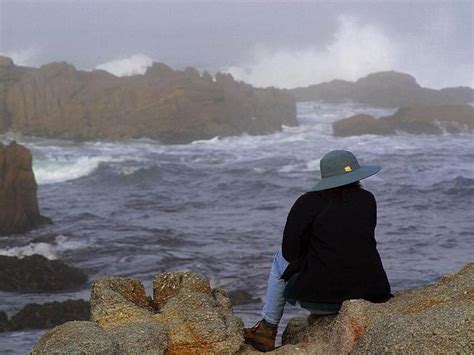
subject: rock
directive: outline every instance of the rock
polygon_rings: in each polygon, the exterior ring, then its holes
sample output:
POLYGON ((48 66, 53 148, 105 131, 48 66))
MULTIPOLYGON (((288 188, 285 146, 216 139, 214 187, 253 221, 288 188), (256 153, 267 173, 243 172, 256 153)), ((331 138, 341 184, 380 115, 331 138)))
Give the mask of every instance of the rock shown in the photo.
POLYGON ((409 106, 418 104, 427 105, 466 104, 474 102, 474 90, 469 87, 446 88, 441 90, 430 89, 421 87, 411 75, 390 71, 370 74, 354 82, 340 80, 336 80, 326 83, 317 84, 302 88, 296 88, 288 91, 299 101, 322 101, 332 103, 339 103, 347 101, 351 101, 372 106, 393 107, 409 106))
POLYGON ((173 294, 172 298, 167 296, 158 298, 161 311, 154 317, 168 328, 168 346, 167 351, 174 354, 189 353, 236 353, 243 344, 243 322, 233 315, 230 301, 222 289, 216 289, 211 292, 209 282, 203 277, 194 273, 184 272, 182 273, 167 273, 163 276, 159 275, 154 281, 154 295, 164 292, 166 295, 173 294))
POLYGON ((135 279, 118 277, 106 277, 94 281, 92 285, 91 298, 91 319, 100 325, 105 328, 122 325, 127 323, 144 321, 150 318, 153 314, 153 309, 146 294, 145 290, 141 282, 135 279))
POLYGON ((383 135, 396 133, 396 131, 401 131, 413 134, 440 134, 445 132, 454 133, 465 132, 474 130, 474 107, 467 105, 449 105, 421 106, 404 107, 400 108, 395 114, 377 119, 369 115, 357 115, 337 121, 333 123, 333 134, 337 136, 347 136, 369 134, 379 134, 383 135))
POLYGON ((154 303, 158 305, 158 307, 162 307, 172 298, 177 296, 182 290, 196 292, 206 294, 211 294, 211 289, 208 280, 201 275, 189 272, 165 272, 156 276, 153 281, 153 294, 154 303))
POLYGON ((9 330, 10 328, 10 323, 8 319, 8 317, 6 313, 2 311, 0 311, 0 332, 4 332, 9 330))
POLYGON ((348 118, 337 121, 333 123, 333 134, 336 136, 347 136, 369 134, 377 134, 381 135, 394 134, 395 130, 391 126, 387 120, 382 119, 378 119, 372 116, 363 114, 359 114, 348 118))
POLYGON ((127 324, 120 326, 112 327, 106 330, 118 345, 120 353, 135 354, 163 354, 167 347, 168 338, 166 328, 157 322, 152 321, 142 322, 127 324))
POLYGON ((451 105, 429 106, 419 106, 405 107, 401 108, 393 115, 386 118, 395 129, 398 130, 416 134, 426 133, 437 134, 447 131, 451 133, 457 133, 463 131, 474 130, 474 107, 469 105, 451 105))
POLYGON ((105 330, 93 322, 87 321, 75 321, 68 322, 53 329, 45 334, 41 338, 32 350, 31 354, 116 354, 120 351, 118 345, 114 340, 105 330))
POLYGON ((261 301, 260 298, 255 298, 248 292, 244 290, 233 290, 229 292, 228 293, 228 297, 230 298, 232 305, 236 306, 237 305, 241 305, 253 303, 258 303, 261 301))
MULTIPOLYGON (((102 344, 108 344, 108 348, 101 350, 107 353, 117 351, 125 353, 208 354, 224 353, 229 354, 236 353, 243 345, 243 322, 233 315, 231 302, 223 289, 210 289, 208 280, 199 274, 188 272, 174 272, 158 275, 153 282, 155 300, 148 298, 142 284, 137 280, 119 277, 109 277, 98 279, 93 283, 91 297, 91 315, 93 322, 83 322, 77 326, 80 332, 84 332, 91 340, 93 332, 97 332, 102 344)), ((68 344, 67 337, 72 328, 64 327, 70 324, 77 324, 70 322, 53 329, 42 337, 33 350, 43 352, 64 351, 61 349, 79 349, 83 340, 76 336, 72 336, 68 344)))
POLYGON ((66 264, 58 260, 49 260, 42 256, 36 254, 22 258, 6 256, 0 256, 0 290, 12 292, 52 292, 78 288, 87 282, 87 275, 81 270, 66 264))
POLYGON ((304 353, 389 353, 406 352, 439 353, 451 352, 456 353, 471 353, 474 337, 472 318, 472 311, 474 303, 474 263, 469 263, 457 273, 444 277, 436 284, 398 293, 386 303, 376 304, 361 300, 351 300, 344 303, 338 315, 320 317, 311 326, 307 322, 307 318, 298 318, 290 320, 282 338, 284 346, 275 352, 280 353, 291 353, 297 347, 304 353))
POLYGON ((17 330, 32 329, 46 329, 51 328, 69 321, 78 320, 90 320, 90 309, 89 302, 82 300, 67 300, 63 302, 54 302, 42 304, 29 304, 24 307, 11 318, 10 323, 9 330, 13 331, 17 330))
POLYGON ((38 68, 30 68, 5 65, 0 67, 0 132, 8 130, 30 135, 79 140, 114 139, 145 137, 158 139, 165 143, 188 143, 195 140, 246 133, 251 134, 264 134, 282 130, 282 125, 291 126, 297 125, 295 99, 285 91, 272 88, 257 89, 247 84, 235 81, 229 74, 217 74, 214 81, 207 72, 201 76, 195 68, 187 68, 182 71, 174 70, 165 64, 155 63, 144 74, 118 78, 104 71, 78 71, 68 63, 51 63, 38 68))
POLYGON ((5 147, 0 142, 0 235, 25 232, 45 223, 51 223, 50 219, 40 215, 37 197, 37 186, 32 167, 32 156, 29 150, 25 147, 14 142, 5 147))

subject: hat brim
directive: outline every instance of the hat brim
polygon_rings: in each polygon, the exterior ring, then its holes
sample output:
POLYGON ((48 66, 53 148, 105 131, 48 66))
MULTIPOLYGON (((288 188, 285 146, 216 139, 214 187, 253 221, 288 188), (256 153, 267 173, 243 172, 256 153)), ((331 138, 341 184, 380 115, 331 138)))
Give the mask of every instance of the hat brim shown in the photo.
POLYGON ((349 184, 369 177, 377 173, 381 170, 381 166, 360 166, 357 170, 347 173, 333 176, 321 179, 317 184, 310 189, 310 191, 318 191, 325 190, 349 184))

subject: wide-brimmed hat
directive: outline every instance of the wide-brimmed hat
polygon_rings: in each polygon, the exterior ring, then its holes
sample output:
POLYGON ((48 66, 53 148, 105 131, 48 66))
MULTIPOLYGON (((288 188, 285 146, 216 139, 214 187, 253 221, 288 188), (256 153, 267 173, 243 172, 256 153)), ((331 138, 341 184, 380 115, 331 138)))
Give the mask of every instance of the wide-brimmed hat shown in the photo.
POLYGON ((349 184, 371 176, 382 170, 380 166, 361 166, 353 153, 343 150, 333 150, 326 154, 320 161, 321 180, 309 191, 319 191, 333 188, 349 184))

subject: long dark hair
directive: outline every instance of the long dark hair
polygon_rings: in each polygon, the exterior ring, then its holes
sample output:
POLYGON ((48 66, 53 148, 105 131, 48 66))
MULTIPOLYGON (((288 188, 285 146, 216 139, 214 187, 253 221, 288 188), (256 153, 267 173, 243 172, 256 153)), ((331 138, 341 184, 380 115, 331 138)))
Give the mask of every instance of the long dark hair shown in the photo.
POLYGON ((344 193, 344 191, 349 190, 347 189, 361 188, 361 184, 360 181, 357 181, 352 183, 334 188, 321 191, 321 194, 324 199, 328 201, 339 201, 341 200, 344 193))

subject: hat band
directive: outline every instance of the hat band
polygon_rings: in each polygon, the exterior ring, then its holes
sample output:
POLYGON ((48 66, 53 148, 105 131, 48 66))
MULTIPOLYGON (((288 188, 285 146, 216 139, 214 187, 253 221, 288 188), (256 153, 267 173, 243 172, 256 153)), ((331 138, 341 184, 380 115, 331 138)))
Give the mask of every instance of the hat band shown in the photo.
POLYGON ((353 172, 359 169, 359 166, 355 166, 347 165, 345 167, 344 165, 343 171, 338 171, 334 173, 324 173, 324 175, 321 171, 321 174, 322 178, 326 178, 334 176, 338 176, 343 175, 348 173, 353 172))

